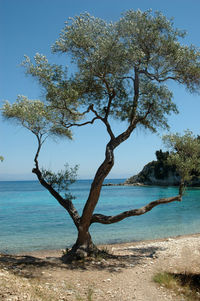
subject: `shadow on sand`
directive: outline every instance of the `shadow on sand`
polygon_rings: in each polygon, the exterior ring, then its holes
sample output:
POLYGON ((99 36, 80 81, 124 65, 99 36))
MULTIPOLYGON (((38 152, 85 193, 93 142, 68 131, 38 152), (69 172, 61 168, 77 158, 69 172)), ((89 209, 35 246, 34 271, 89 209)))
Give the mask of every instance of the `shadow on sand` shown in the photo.
POLYGON ((120 272, 121 269, 126 268, 133 268, 142 263, 146 258, 151 258, 155 260, 157 251, 161 251, 165 249, 154 247, 143 247, 139 248, 135 247, 131 247, 125 248, 123 246, 122 252, 128 255, 115 255, 108 252, 104 250, 95 258, 91 257, 69 263, 65 263, 62 261, 62 257, 51 257, 41 258, 32 256, 0 254, 0 269, 8 270, 14 274, 28 278, 33 278, 41 276, 48 270, 49 271, 62 269, 63 270, 77 270, 81 271, 90 270, 107 270, 110 272, 120 272))

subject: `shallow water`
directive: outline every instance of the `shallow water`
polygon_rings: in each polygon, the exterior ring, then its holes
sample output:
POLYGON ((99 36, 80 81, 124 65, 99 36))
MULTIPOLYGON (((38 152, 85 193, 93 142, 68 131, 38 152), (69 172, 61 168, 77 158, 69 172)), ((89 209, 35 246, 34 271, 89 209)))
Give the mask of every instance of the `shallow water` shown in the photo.
MULTIPOLYGON (((31 251, 45 249, 56 249, 68 247, 72 245, 76 238, 76 230, 70 218, 67 213, 39 183, 35 181, 19 181, 15 182, 0 182, 0 252, 12 253, 26 251, 31 251)), ((171 236, 196 233, 200 233, 200 189, 189 189, 181 202, 176 202, 159 206, 142 216, 132 217, 115 224, 107 225, 93 224, 91 228, 91 233, 95 243, 111 243, 150 239, 161 238, 171 236)), ((173 187, 158 187, 154 186, 150 187, 126 186, 105 186, 102 190, 101 197, 95 212, 110 215, 116 214, 126 210, 140 207, 158 198, 173 196, 177 194, 177 188, 173 187)), ((79 212, 81 213, 84 203, 87 198, 91 182, 90 180, 80 180, 71 186, 71 191, 76 197, 74 203, 79 212)), ((107 182, 123 182, 123 180, 107 180, 107 182)))

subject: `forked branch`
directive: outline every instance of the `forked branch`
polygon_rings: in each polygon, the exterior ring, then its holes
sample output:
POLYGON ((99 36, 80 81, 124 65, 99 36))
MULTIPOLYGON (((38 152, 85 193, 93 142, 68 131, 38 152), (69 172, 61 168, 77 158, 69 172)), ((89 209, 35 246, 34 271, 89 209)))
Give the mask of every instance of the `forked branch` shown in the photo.
POLYGON ((165 82, 168 80, 175 80, 179 81, 181 79, 177 76, 173 76, 167 75, 162 77, 162 73, 158 75, 151 73, 146 70, 140 70, 139 72, 144 74, 151 80, 155 80, 160 83, 165 82))

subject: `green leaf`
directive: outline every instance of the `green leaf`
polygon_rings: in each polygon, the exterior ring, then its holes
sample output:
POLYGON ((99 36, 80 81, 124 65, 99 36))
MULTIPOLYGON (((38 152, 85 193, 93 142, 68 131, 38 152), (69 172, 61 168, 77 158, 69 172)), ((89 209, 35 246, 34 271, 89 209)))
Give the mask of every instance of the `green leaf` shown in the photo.
POLYGON ((56 173, 52 172, 53 171, 43 169, 42 172, 42 176, 49 185, 50 185, 59 192, 61 192, 65 193, 65 196, 68 200, 70 197, 70 199, 74 198, 69 191, 69 185, 74 183, 76 180, 78 167, 77 165, 73 168, 69 168, 68 164, 65 164, 65 169, 60 171, 56 173))

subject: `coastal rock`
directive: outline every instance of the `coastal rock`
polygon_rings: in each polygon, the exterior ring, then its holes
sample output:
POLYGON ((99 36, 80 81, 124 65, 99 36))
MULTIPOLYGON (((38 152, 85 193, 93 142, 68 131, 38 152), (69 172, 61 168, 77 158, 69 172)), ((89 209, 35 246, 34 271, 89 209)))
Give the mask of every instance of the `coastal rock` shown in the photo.
MULTIPOLYGON (((145 165, 141 172, 129 178, 123 183, 107 183, 102 186, 142 186, 146 185, 167 186, 179 186, 180 182, 180 177, 177 171, 175 166, 168 163, 169 152, 164 152, 161 150, 155 152, 157 160, 152 161, 145 165)), ((200 174, 198 170, 193 170, 193 177, 191 181, 186 185, 189 186, 196 187, 200 187, 200 174)))
MULTIPOLYGON (((129 178, 125 181, 124 185, 149 185, 168 186, 178 186, 180 183, 180 177, 176 170, 172 167, 162 164, 161 164, 157 161, 153 161, 145 165, 141 172, 129 178)), ((196 187, 200 186, 200 178, 198 177, 194 177, 192 181, 187 185, 190 186, 196 186, 196 187)))

